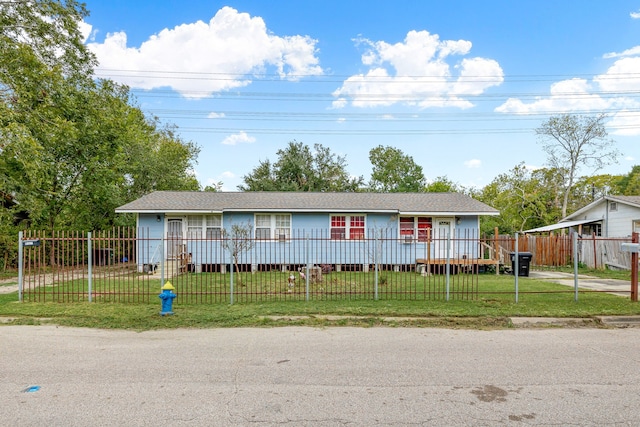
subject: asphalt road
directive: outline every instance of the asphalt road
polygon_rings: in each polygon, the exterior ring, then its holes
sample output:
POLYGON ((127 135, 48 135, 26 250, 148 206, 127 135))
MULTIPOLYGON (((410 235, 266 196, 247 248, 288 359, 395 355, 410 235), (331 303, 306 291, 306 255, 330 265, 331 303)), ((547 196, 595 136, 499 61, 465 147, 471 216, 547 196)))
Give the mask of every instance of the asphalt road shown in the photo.
POLYGON ((319 329, 300 327, 150 331, 142 333, 42 326, 0 326, 0 424, 8 426, 403 426, 561 426, 640 426, 640 328, 616 329, 526 329, 483 331, 407 328, 333 328, 319 329))

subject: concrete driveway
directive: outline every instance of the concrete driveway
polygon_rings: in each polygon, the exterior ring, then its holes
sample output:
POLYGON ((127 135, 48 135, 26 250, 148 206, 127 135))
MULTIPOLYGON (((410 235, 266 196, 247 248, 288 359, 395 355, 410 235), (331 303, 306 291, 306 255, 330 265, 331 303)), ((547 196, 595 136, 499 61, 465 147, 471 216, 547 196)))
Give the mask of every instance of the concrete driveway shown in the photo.
MULTIPOLYGON (((584 275, 578 275, 578 288, 582 289, 600 291, 628 297, 630 296, 631 284, 630 280, 605 279, 584 275)), ((563 285, 573 287, 575 286, 574 275, 569 273, 550 271, 531 271, 529 277, 535 279, 546 280, 563 285)))
POLYGON ((640 425, 640 358, 640 329, 521 329, 490 331, 402 328, 331 328, 321 329, 298 327, 150 331, 142 333, 43 326, 0 326, 0 421, 7 426, 347 426, 527 426, 536 425, 625 426, 640 425))

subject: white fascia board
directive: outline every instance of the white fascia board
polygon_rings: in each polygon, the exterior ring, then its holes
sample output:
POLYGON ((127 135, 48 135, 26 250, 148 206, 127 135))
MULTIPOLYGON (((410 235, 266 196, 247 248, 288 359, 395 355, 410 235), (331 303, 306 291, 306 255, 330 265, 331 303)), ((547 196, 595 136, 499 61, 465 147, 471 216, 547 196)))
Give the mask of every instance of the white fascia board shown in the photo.
POLYGON ((186 211, 182 210, 163 210, 159 209, 141 210, 122 210, 116 209, 115 212, 118 213, 125 213, 148 214, 182 214, 186 215, 191 214, 219 214, 223 211, 203 210, 190 210, 186 211))
POLYGON ((272 212, 295 213, 317 213, 321 212, 332 213, 383 213, 398 214, 398 210, 370 210, 348 209, 226 209, 222 212, 226 213, 229 212, 272 212))
POLYGON ((399 212, 399 215, 414 216, 433 216, 440 217, 463 216, 478 216, 485 215, 496 216, 500 214, 499 212, 453 212, 455 211, 448 212, 440 211, 438 212, 399 212))

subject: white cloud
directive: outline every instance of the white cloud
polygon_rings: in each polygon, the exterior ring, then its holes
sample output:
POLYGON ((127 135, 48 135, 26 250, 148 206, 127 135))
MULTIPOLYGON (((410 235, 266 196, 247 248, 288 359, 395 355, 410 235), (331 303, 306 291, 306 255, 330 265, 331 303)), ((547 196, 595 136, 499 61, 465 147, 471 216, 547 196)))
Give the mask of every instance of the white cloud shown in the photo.
POLYGON ((526 170, 531 171, 535 171, 543 168, 545 166, 539 166, 527 164, 524 165, 524 166, 526 170))
POLYGON ((605 73, 595 77, 594 80, 600 86, 601 90, 618 92, 625 91, 636 91, 640 90, 640 75, 637 73, 640 68, 640 56, 634 57, 627 57, 616 60, 611 67, 609 67, 605 73))
POLYGON ((84 21, 80 21, 78 24, 78 27, 82 36, 83 40, 84 44, 85 43, 89 40, 93 40, 94 39, 96 34, 97 34, 97 30, 92 30, 92 26, 84 21))
POLYGON ((223 118, 225 117, 225 115, 224 113, 220 113, 212 112, 208 114, 207 117, 208 118, 212 119, 223 118))
POLYGON ((298 80, 301 76, 323 73, 316 55, 316 40, 306 36, 277 36, 268 30, 262 18, 239 12, 231 7, 222 7, 208 23, 201 21, 179 25, 172 29, 165 29, 152 36, 138 47, 128 47, 126 32, 108 33, 103 43, 92 43, 86 44, 96 55, 104 75, 112 79, 136 88, 149 89, 169 87, 188 97, 196 98, 251 84, 249 75, 262 72, 269 66, 274 67, 282 79, 298 80), (122 70, 117 72, 108 70, 122 70))
POLYGON ((633 19, 640 19, 640 11, 636 12, 632 12, 630 13, 630 17, 633 19))
POLYGON ((632 156, 628 156, 624 157, 624 159, 625 161, 634 162, 635 160, 636 159, 632 156))
POLYGON ((256 138, 248 135, 243 130, 241 132, 227 136, 222 142, 222 144, 227 145, 236 145, 240 143, 252 143, 256 141, 256 138))
MULTIPOLYGON (((611 119, 607 124, 608 128, 610 128, 613 135, 630 136, 640 135, 640 114, 637 110, 633 111, 621 110, 613 114, 611 119)), ((640 108, 640 103, 638 103, 638 108, 640 108)))
POLYGON ((599 111, 608 107, 608 103, 598 95, 590 93, 593 89, 587 80, 579 78, 573 79, 565 80, 552 84, 550 88, 550 95, 547 97, 538 97, 533 101, 528 103, 516 98, 510 98, 503 104, 495 109, 495 111, 505 113, 528 114, 551 112, 569 112, 577 110, 595 110, 599 111))
POLYGON ((344 123, 346 122, 346 118, 342 117, 341 117, 337 119, 337 122, 340 123, 344 123))
POLYGON ((510 98, 494 110, 498 112, 516 114, 531 114, 544 113, 557 114, 561 113, 598 114, 603 112, 609 114, 610 118, 606 125, 612 135, 640 135, 640 103, 634 95, 640 90, 640 76, 637 72, 640 67, 640 56, 625 56, 618 59, 602 74, 595 76, 592 81, 581 78, 576 78, 560 81, 551 85, 549 96, 536 97, 533 101, 527 102, 517 98, 510 98))
POLYGON ((333 104, 333 108, 343 108, 349 101, 353 107, 365 107, 388 106, 395 104, 415 105, 422 108, 437 107, 447 107, 468 108, 474 105, 466 98, 481 94, 490 87, 500 85, 504 79, 504 72, 495 60, 483 58, 464 58, 460 61, 450 60, 453 55, 466 55, 471 51, 472 43, 465 40, 440 40, 438 35, 423 31, 410 31, 403 42, 392 44, 382 41, 375 42, 365 39, 355 40, 360 45, 364 45, 366 49, 361 58, 363 65, 370 67, 365 73, 354 75, 345 80, 340 88, 333 92, 333 96, 338 98, 333 104))
POLYGON ((603 59, 608 59, 622 57, 632 56, 639 55, 640 53, 640 46, 635 46, 635 47, 625 50, 622 52, 618 53, 614 52, 610 52, 603 55, 603 59))
POLYGON ((478 159, 472 159, 464 162, 464 165, 468 168, 477 168, 481 167, 482 162, 478 159))

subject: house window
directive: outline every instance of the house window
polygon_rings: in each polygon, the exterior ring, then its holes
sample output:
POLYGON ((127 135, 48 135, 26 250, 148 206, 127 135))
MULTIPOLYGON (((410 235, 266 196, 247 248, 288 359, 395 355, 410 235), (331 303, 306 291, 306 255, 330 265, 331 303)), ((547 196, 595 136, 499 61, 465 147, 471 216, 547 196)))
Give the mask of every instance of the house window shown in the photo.
POLYGON ((198 239, 204 236, 208 239, 221 239, 222 219, 221 215, 187 215, 187 237, 189 238, 198 239))
POLYGON ((590 224, 583 225, 583 229, 582 234, 585 235, 589 235, 602 236, 602 225, 599 223, 594 223, 590 224))
POLYGON ((357 240, 365 238, 365 215, 331 215, 331 221, 330 232, 332 240, 357 240))
POLYGON ((399 223, 400 239, 416 239, 421 242, 426 242, 429 237, 430 231, 432 227, 432 219, 429 217, 399 217, 399 223))
POLYGON ((346 237, 346 216, 331 216, 331 240, 344 240, 346 237))
POLYGON ((213 239, 218 240, 222 238, 222 219, 221 215, 205 215, 205 231, 207 239, 213 239))
POLYGON ((193 239, 202 238, 202 216, 196 215, 187 215, 187 237, 193 239))
POLYGON ((617 202, 610 202, 609 205, 609 211, 614 212, 618 210, 617 207, 617 202))
POLYGON ((255 214, 255 238, 264 240, 273 239, 286 240, 290 239, 291 233, 291 214, 255 214))

